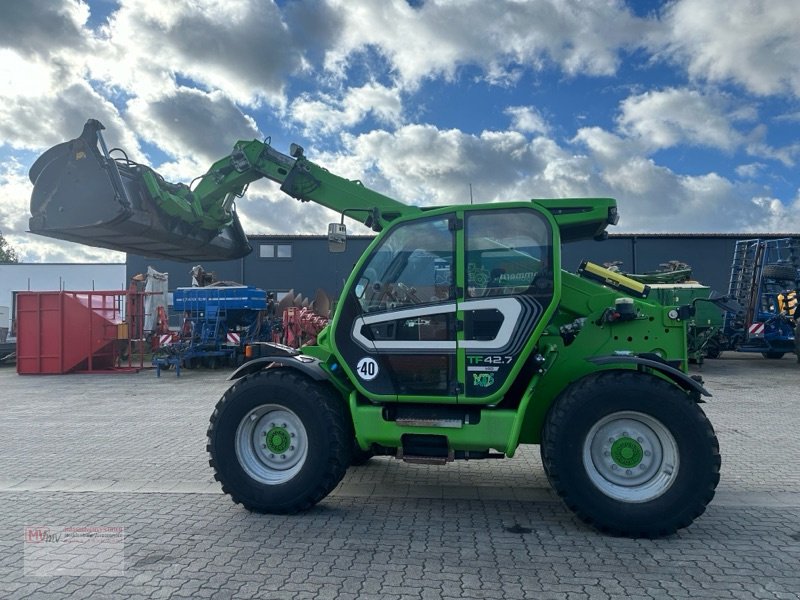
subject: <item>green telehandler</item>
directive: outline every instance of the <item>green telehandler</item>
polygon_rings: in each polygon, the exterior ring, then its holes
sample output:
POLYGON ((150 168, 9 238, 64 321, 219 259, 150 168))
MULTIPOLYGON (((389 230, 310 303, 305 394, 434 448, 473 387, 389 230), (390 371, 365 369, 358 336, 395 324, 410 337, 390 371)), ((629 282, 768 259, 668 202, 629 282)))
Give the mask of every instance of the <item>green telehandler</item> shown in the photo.
POLYGON ((342 222, 329 225, 330 250, 341 251, 346 243, 345 215, 378 232, 350 274, 330 322, 313 345, 298 350, 274 345, 262 357, 245 364, 231 375, 232 384, 214 408, 207 434, 210 464, 225 493, 251 511, 289 514, 308 509, 330 494, 350 466, 381 454, 413 463, 444 464, 451 461, 513 457, 521 444, 539 444, 545 472, 556 493, 579 518, 606 533, 635 537, 660 537, 687 526, 703 513, 718 485, 721 459, 715 431, 699 405, 708 394, 699 377, 688 375, 686 328, 693 307, 660 305, 646 285, 586 261, 575 274, 561 270, 561 245, 577 240, 606 238, 606 227, 618 221, 616 202, 610 198, 544 199, 475 205, 461 204, 423 208, 407 205, 333 174, 307 159, 301 147, 293 144, 287 156, 261 141, 240 141, 190 187, 167 182, 154 171, 105 149, 100 122, 89 120, 81 136, 50 149, 32 166, 31 232, 102 247, 185 260, 239 257, 250 250, 235 213, 234 201, 251 182, 262 177, 278 182, 282 191, 303 202, 316 202, 342 214, 342 222))

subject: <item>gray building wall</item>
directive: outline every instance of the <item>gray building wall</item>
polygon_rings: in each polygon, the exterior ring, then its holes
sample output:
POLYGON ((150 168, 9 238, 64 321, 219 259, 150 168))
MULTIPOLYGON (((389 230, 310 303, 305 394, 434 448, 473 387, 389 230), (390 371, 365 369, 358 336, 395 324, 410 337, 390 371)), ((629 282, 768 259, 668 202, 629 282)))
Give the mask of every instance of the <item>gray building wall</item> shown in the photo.
MULTIPOLYGON (((209 262, 202 264, 206 270, 215 274, 217 280, 230 280, 270 291, 283 292, 292 289, 306 297, 313 296, 317 288, 322 288, 332 297, 337 297, 352 268, 372 238, 367 236, 349 237, 346 252, 339 254, 328 253, 326 236, 249 236, 254 252, 237 261, 209 262), (262 258, 259 251, 262 244, 273 245, 292 245, 292 258, 262 258)), ((722 294, 727 292, 735 242, 740 239, 789 237, 789 234, 776 234, 771 236, 739 234, 659 234, 623 235, 617 234, 602 242, 586 241, 568 244, 563 247, 562 264, 564 269, 574 272, 582 260, 587 259, 599 264, 622 260, 622 271, 642 273, 659 269, 659 264, 678 259, 692 265, 694 278, 722 294)), ((144 272, 149 265, 160 271, 169 273, 170 290, 191 285, 191 269, 194 264, 151 259, 129 254, 127 258, 127 277, 144 272)))
POLYGON ((562 267, 569 271, 575 271, 582 260, 587 259, 599 264, 616 261, 622 261, 621 270, 626 272, 641 273, 658 270, 661 264, 673 260, 682 261, 692 266, 693 278, 722 294, 727 293, 729 284, 731 264, 736 241, 742 239, 750 239, 754 236, 728 234, 712 235, 665 235, 616 235, 603 242, 578 242, 563 246, 562 267))
MULTIPOLYGON (((372 240, 370 236, 348 236, 346 252, 330 254, 326 236, 248 236, 254 251, 250 255, 234 261, 209 261, 202 263, 203 269, 214 274, 216 280, 237 282, 274 292, 285 292, 291 289, 305 297, 313 296, 317 288, 323 289, 332 297, 338 297, 345 281, 360 256, 372 240), (291 258, 273 257, 262 258, 260 250, 262 245, 280 246, 291 245, 291 258)), ((169 274, 169 289, 191 286, 191 269, 196 264, 148 258, 127 254, 127 273, 129 278, 138 273, 145 273, 148 266, 169 274)))
POLYGON ((636 261, 639 272, 659 269, 659 264, 671 260, 678 260, 692 265, 694 278, 722 294, 727 293, 730 280, 730 273, 735 243, 739 239, 749 238, 736 236, 731 238, 715 237, 686 237, 667 240, 655 237, 636 237, 631 240, 632 252, 636 253, 636 261))

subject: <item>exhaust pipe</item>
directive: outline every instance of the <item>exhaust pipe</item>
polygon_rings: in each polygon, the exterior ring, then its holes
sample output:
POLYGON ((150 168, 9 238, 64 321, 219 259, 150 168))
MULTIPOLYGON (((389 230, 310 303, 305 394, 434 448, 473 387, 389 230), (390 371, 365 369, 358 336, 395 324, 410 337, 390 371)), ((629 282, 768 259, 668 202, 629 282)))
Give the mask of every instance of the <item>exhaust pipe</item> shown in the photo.
POLYGON ((31 217, 29 221, 30 232, 48 237, 150 257, 189 262, 237 259, 249 254, 252 250, 235 211, 231 211, 232 219, 213 228, 186 220, 165 211, 149 193, 141 174, 148 168, 123 158, 111 158, 100 131, 105 128, 98 120, 89 119, 79 137, 52 147, 38 158, 29 171, 30 180, 34 185, 30 203, 31 217))

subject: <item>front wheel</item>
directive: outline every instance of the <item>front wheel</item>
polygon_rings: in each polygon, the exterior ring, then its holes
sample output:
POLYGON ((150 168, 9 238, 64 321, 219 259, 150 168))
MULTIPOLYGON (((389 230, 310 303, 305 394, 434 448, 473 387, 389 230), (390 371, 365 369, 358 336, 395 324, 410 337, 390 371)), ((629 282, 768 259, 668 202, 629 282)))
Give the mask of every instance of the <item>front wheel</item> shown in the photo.
POLYGON ((251 511, 282 514, 306 510, 324 498, 341 480, 351 460, 353 432, 344 402, 329 388, 289 369, 269 369, 246 377, 232 386, 217 404, 208 429, 208 450, 215 477, 233 500, 251 511))
POLYGON ((566 504, 578 517, 602 531, 617 535, 652 538, 668 535, 690 524, 701 515, 712 498, 719 480, 720 462, 719 445, 711 424, 695 402, 681 389, 653 375, 635 372, 614 371, 590 376, 576 383, 559 398, 549 411, 543 434, 542 453, 546 473, 555 490, 566 504))

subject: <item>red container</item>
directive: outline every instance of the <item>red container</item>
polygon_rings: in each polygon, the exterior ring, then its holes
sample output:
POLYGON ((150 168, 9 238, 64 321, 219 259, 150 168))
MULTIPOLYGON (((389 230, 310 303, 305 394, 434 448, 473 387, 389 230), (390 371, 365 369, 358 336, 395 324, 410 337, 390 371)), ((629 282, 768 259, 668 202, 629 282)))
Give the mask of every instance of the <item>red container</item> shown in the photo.
POLYGON ((89 292, 62 291, 58 292, 18 292, 17 300, 17 373, 22 374, 60 374, 81 371, 102 371, 114 368, 118 353, 117 340, 121 321, 121 305, 124 292, 93 291, 89 292))

